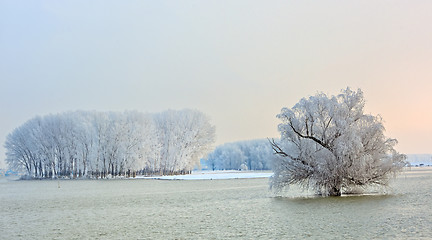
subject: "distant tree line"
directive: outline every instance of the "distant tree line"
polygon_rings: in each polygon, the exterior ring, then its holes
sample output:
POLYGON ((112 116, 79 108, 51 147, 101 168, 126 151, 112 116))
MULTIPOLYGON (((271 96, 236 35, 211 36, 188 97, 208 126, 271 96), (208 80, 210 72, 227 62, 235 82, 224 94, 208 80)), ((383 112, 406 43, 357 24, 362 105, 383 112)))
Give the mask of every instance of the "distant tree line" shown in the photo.
POLYGON ((216 147, 214 151, 209 154, 206 159, 206 162, 210 170, 267 170, 271 169, 271 162, 274 155, 271 145, 267 139, 257 139, 259 140, 239 141, 240 142, 226 143, 216 147))
POLYGON ((83 177, 102 178, 121 176, 132 177, 137 174, 150 175, 165 175, 186 173, 191 171, 195 165, 199 164, 199 160, 208 153, 215 137, 215 129, 204 114, 198 111, 186 109, 179 111, 170 110, 155 114, 150 114, 133 111, 120 113, 116 112, 77 111, 32 118, 9 134, 4 145, 6 149, 6 161, 10 169, 25 172, 28 176, 36 178, 56 178, 60 177, 73 178, 83 177))

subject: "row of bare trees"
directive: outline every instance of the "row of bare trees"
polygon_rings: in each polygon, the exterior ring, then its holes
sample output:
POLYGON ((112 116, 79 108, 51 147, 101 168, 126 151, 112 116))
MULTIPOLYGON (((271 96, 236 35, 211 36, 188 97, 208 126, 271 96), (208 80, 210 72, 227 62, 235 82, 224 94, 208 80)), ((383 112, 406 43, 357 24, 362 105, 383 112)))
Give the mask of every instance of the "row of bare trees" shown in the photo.
POLYGON ((104 178, 119 176, 132 177, 138 173, 146 175, 163 175, 189 172, 210 149, 215 137, 215 129, 204 114, 198 111, 186 109, 179 111, 170 110, 155 114, 148 114, 137 112, 90 112, 84 111, 70 112, 33 118, 17 128, 8 135, 4 145, 6 149, 6 161, 11 169, 23 172, 30 177, 39 178, 55 178, 59 177, 76 178, 81 177, 104 178))

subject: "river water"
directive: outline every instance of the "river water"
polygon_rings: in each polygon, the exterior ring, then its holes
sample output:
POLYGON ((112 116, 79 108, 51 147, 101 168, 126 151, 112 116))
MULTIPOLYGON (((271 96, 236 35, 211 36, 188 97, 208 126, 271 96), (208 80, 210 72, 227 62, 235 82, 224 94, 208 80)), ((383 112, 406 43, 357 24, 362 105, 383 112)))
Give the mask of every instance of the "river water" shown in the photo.
POLYGON ((314 197, 299 191, 287 197, 277 197, 268 190, 268 179, 194 180, 173 181, 161 180, 77 180, 9 181, 4 179, 0 180, 0 239, 305 239, 432 239, 432 170, 419 168, 406 171, 393 181, 386 194, 336 197, 314 197))

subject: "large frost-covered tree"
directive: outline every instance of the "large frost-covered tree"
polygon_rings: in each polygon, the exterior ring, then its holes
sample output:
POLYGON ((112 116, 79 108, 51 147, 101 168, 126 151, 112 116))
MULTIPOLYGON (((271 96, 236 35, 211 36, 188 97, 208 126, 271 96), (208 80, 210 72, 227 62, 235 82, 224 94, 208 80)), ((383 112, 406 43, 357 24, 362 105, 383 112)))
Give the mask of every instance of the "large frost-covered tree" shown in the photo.
POLYGON ((276 189, 281 189, 292 184, 299 184, 305 187, 314 189, 318 194, 334 196, 339 196, 342 192, 373 185, 387 185, 390 177, 400 170, 406 164, 404 155, 397 152, 394 148, 397 141, 384 136, 384 127, 380 116, 375 116, 364 113, 365 101, 361 90, 354 91, 348 88, 338 95, 330 97, 322 93, 303 99, 290 109, 284 107, 277 116, 282 122, 278 127, 281 134, 281 139, 279 143, 271 142, 277 156, 274 160, 274 174, 271 184, 276 189))

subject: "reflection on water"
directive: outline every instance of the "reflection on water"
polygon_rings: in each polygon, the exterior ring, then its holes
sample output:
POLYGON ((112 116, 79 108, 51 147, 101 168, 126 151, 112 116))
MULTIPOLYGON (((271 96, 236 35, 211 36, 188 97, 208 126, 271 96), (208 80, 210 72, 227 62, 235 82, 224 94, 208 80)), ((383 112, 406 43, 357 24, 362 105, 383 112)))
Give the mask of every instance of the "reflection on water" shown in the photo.
POLYGON ((430 172, 416 174, 413 169, 411 173, 403 174, 393 182, 391 191, 385 195, 376 195, 333 197, 311 197, 310 194, 298 191, 295 197, 275 197, 268 191, 268 179, 199 180, 193 181, 127 180, 71 181, 0 181, 0 227, 1 239, 188 239, 257 239, 317 238, 348 239, 428 238, 432 238, 432 211, 430 207, 432 176, 430 172))

